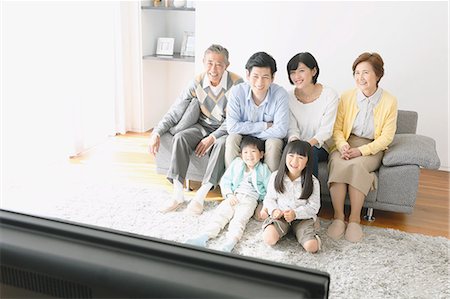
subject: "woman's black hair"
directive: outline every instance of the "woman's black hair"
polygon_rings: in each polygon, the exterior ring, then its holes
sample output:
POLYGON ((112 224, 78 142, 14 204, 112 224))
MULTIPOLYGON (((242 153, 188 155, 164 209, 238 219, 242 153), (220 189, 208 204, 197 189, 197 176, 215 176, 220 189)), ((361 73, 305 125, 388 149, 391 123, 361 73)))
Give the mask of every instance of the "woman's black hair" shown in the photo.
POLYGON ((308 52, 302 52, 293 56, 289 61, 287 65, 287 67, 288 77, 291 84, 294 85, 294 83, 291 79, 290 76, 290 72, 295 70, 299 67, 299 63, 302 63, 312 70, 316 67, 316 74, 315 74, 312 79, 314 85, 315 83, 316 85, 319 74, 319 67, 317 62, 313 55, 308 52))
POLYGON ((292 153, 307 157, 308 161, 304 169, 302 170, 301 175, 302 193, 299 199, 308 199, 313 191, 313 183, 312 172, 313 168, 312 149, 311 145, 308 142, 300 140, 295 140, 288 143, 285 148, 283 152, 279 167, 278 172, 275 178, 274 184, 275 190, 279 193, 284 193, 285 189, 284 182, 283 184, 284 177, 287 173, 289 171, 286 165, 286 159, 287 155, 292 153))

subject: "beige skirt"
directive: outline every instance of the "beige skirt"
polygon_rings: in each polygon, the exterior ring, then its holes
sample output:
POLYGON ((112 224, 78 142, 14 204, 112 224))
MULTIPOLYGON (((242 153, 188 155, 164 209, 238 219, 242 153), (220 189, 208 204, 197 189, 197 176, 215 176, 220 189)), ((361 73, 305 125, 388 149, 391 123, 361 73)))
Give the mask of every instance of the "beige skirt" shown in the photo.
MULTIPOLYGON (((369 191, 377 188, 377 178, 374 172, 380 167, 384 152, 383 150, 374 155, 362 156, 348 160, 341 159, 340 151, 336 150, 330 154, 328 165, 329 172, 328 185, 329 188, 331 183, 343 183, 348 184, 359 190, 366 196, 369 191)), ((361 146, 372 142, 373 140, 351 135, 347 141, 352 148, 361 146)))

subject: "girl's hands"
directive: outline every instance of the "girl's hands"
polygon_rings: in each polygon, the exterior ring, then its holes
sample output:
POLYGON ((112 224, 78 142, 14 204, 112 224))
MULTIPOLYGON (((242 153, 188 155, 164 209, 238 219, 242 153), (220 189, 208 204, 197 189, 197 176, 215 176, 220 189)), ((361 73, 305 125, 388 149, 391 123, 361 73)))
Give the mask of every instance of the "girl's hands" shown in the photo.
POLYGON ((272 214, 272 218, 275 219, 279 219, 283 216, 283 212, 279 209, 274 209, 276 210, 273 210, 272 214))
POLYGON ((294 220, 295 220, 296 216, 295 211, 291 209, 291 210, 282 211, 279 209, 275 209, 272 213, 272 218, 275 219, 279 219, 283 217, 284 217, 286 221, 290 223, 291 222, 294 220))
POLYGON ((296 216, 295 211, 291 209, 291 210, 284 211, 283 214, 286 221, 290 223, 291 222, 294 220, 295 220, 296 216))

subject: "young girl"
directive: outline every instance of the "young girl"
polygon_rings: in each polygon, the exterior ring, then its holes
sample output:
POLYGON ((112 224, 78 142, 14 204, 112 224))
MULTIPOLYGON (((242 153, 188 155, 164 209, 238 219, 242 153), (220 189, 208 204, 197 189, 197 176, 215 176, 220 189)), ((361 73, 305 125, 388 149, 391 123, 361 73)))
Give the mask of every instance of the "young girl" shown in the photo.
POLYGON ((265 243, 271 246, 275 244, 292 229, 298 241, 304 248, 308 252, 315 253, 320 249, 321 241, 315 231, 314 225, 320 206, 320 185, 318 179, 312 175, 312 169, 311 146, 307 141, 296 140, 287 144, 284 150, 279 168, 271 175, 267 189, 267 193, 263 203, 268 212, 271 217, 266 219, 263 224, 263 238, 265 243))

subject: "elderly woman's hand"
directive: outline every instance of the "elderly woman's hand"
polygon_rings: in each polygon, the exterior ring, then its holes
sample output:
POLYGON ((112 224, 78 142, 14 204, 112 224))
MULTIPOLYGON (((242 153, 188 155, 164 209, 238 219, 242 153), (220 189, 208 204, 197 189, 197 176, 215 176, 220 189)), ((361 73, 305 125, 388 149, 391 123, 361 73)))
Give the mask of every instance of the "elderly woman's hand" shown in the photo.
POLYGON ((341 157, 344 159, 349 160, 357 157, 362 156, 362 155, 361 151, 357 148, 350 148, 344 153, 343 153, 341 157))

